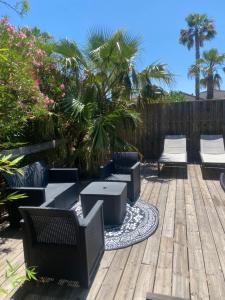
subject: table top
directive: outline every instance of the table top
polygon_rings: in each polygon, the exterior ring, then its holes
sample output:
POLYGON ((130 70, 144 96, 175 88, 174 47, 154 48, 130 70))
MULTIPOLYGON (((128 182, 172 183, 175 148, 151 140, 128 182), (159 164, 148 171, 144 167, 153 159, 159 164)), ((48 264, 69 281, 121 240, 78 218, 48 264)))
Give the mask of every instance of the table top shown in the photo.
POLYGON ((102 182, 94 182, 90 183, 87 187, 82 190, 80 194, 83 195, 120 195, 126 187, 126 183, 120 182, 109 182, 106 181, 102 182))

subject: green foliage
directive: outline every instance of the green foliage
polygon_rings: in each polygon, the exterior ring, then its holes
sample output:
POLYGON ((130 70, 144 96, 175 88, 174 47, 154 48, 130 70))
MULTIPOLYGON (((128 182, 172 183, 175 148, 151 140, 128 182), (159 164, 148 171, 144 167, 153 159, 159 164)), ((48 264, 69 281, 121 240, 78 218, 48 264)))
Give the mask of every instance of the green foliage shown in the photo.
MULTIPOLYGON (((190 14, 186 19, 187 24, 187 28, 185 29, 181 29, 180 33, 179 42, 184 45, 190 50, 194 45, 195 47, 195 64, 197 65, 200 58, 200 48, 203 47, 205 41, 208 41, 214 38, 216 34, 216 32, 214 24, 212 20, 210 20, 206 14, 190 14)), ((195 69, 195 87, 196 99, 199 99, 200 87, 200 71, 197 67, 197 69, 195 69)))
POLYGON ((156 88, 154 82, 169 84, 173 79, 172 75, 163 64, 152 64, 141 72, 136 71, 135 66, 135 58, 138 53, 140 41, 136 38, 121 30, 112 33, 101 30, 91 31, 84 51, 81 51, 74 42, 66 40, 60 41, 55 48, 55 57, 58 59, 60 71, 66 75, 64 80, 65 88, 65 95, 62 101, 56 103, 55 110, 63 114, 67 121, 68 134, 74 146, 76 155, 76 159, 86 160, 88 168, 98 164, 113 150, 120 150, 131 149, 131 145, 121 137, 121 129, 128 130, 134 130, 141 122, 139 114, 135 110, 135 105, 137 105, 137 97, 143 104, 147 97, 154 97, 156 88))
MULTIPOLYGON (((5 272, 5 278, 6 282, 10 282, 13 289, 14 288, 15 288, 23 283, 24 281, 29 280, 36 280, 36 273, 34 268, 30 268, 26 269, 26 273, 23 275, 17 274, 20 272, 18 272, 20 265, 16 266, 13 266, 7 259, 7 268, 5 272)), ((12 158, 12 155, 9 155, 5 156, 0 156, 0 172, 4 172, 10 174, 12 174, 16 172, 20 172, 22 175, 21 169, 20 171, 17 167, 18 163, 24 158, 22 157, 12 158)), ((24 194, 20 194, 16 192, 9 194, 5 193, 3 189, 1 189, 0 192, 0 205, 4 204, 8 201, 13 201, 28 197, 24 194)), ((8 294, 8 290, 1 286, 0 291, 0 295, 6 295, 8 294)))
MULTIPOLYGON (((22 172, 17 166, 21 161, 23 158, 23 156, 18 157, 13 159, 11 154, 6 156, 4 156, 0 155, 0 172, 3 172, 8 174, 12 174, 16 172, 22 174, 22 172)), ((1 187, 0 192, 0 205, 2 205, 6 203, 8 201, 13 201, 25 198, 27 198, 28 197, 24 194, 16 192, 10 193, 11 194, 6 193, 4 188, 2 189, 1 187)))
MULTIPOLYGON (((19 274, 20 272, 19 271, 20 265, 12 265, 7 259, 7 268, 5 272, 5 278, 6 282, 10 282, 11 285, 13 289, 19 286, 25 282, 25 281, 36 280, 37 280, 36 275, 35 268, 28 268, 25 270, 25 274, 21 275, 19 274)), ((8 294, 8 290, 4 288, 1 287, 0 290, 0 295, 6 295, 8 294)))
POLYGON ((22 172, 17 168, 17 164, 23 159, 23 156, 18 157, 14 159, 12 159, 12 154, 10 154, 5 156, 0 155, 0 172, 4 172, 9 174, 13 174, 15 171, 20 172, 22 172))
POLYGON ((224 66, 225 58, 225 53, 221 54, 220 55, 218 51, 215 47, 207 51, 204 51, 201 59, 197 60, 197 64, 192 65, 190 68, 188 73, 190 77, 194 77, 196 73, 201 73, 202 77, 200 81, 201 86, 205 88, 207 88, 207 99, 212 99, 213 97, 213 92, 214 88, 220 88, 220 84, 222 80, 220 73, 221 70, 225 70, 224 66))
POLYGON ((48 113, 48 107, 54 101, 42 93, 39 86, 39 75, 40 69, 46 68, 47 69, 51 60, 48 57, 45 51, 40 48, 42 41, 42 37, 35 37, 30 30, 26 28, 18 29, 9 23, 6 17, 0 21, 0 94, 0 143, 8 141, 12 141, 14 136, 18 136, 22 127, 30 118, 38 118, 48 113))
POLYGON ((29 11, 30 7, 29 2, 26 0, 22 0, 18 1, 14 4, 9 3, 11 2, 0 0, 0 4, 1 4, 11 9, 21 16, 23 16, 29 11))
POLYGON ((199 44, 199 47, 203 47, 205 41, 211 40, 215 37, 216 33, 213 20, 210 20, 206 14, 198 14, 194 13, 196 14, 191 14, 184 19, 186 20, 188 28, 186 29, 181 29, 180 33, 180 37, 179 40, 181 44, 186 45, 188 49, 190 49, 195 45, 196 41, 195 39, 197 39, 197 43, 199 44))
POLYGON ((165 101, 174 102, 180 102, 185 101, 185 96, 183 92, 181 91, 171 91, 164 96, 165 101))

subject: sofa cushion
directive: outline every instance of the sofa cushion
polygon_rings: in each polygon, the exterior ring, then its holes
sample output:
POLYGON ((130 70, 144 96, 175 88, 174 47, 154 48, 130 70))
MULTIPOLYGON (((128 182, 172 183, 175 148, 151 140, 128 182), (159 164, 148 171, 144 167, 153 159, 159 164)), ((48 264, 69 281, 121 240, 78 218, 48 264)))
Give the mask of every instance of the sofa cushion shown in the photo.
POLYGON ((45 190, 46 200, 48 202, 42 205, 44 206, 56 208, 69 209, 74 205, 77 200, 77 183, 51 183, 49 184, 48 184, 45 190))
POLYGON ((4 177, 7 183, 10 187, 44 187, 47 185, 48 177, 48 171, 44 164, 39 162, 34 163, 26 166, 20 169, 22 173, 22 174, 18 173, 18 172, 14 174, 4 174, 4 177))

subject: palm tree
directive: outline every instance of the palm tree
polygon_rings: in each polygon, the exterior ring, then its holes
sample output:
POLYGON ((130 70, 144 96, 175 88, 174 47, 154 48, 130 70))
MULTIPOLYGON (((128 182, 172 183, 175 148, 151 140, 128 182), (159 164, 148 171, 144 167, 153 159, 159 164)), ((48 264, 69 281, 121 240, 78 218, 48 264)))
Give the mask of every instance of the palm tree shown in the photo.
MULTIPOLYGON (((197 64, 197 62, 200 58, 200 48, 203 47, 204 41, 210 40, 214 38, 216 34, 216 33, 213 21, 209 19, 207 15, 205 14, 190 14, 186 19, 186 20, 188 27, 187 29, 181 29, 180 34, 179 40, 181 44, 186 45, 189 51, 194 45, 195 47, 195 60, 196 60, 195 64, 197 64)), ((195 89, 196 97, 197 101, 199 99, 200 87, 200 74, 198 71, 195 75, 195 89)))
POLYGON ((219 73, 219 69, 221 68, 225 71, 224 65, 225 57, 225 53, 220 55, 218 51, 215 47, 211 49, 203 52, 203 57, 197 61, 198 65, 193 65, 189 70, 189 75, 194 77, 197 72, 201 72, 203 76, 203 77, 200 81, 200 85, 201 85, 207 88, 207 99, 213 99, 214 95, 214 88, 220 88, 220 84, 222 80, 222 79, 219 73))
POLYGON ((66 95, 63 101, 55 108, 62 112, 70 122, 72 129, 70 132, 77 132, 75 143, 76 154, 83 158, 86 154, 86 161, 98 163, 103 161, 107 154, 114 150, 119 150, 132 149, 132 145, 121 137, 121 131, 134 130, 140 123, 140 116, 135 110, 137 96, 142 99, 144 95, 143 90, 153 85, 151 81, 163 81, 167 83, 171 82, 173 78, 172 74, 167 71, 165 65, 158 64, 152 65, 147 68, 142 72, 137 72, 134 63, 134 59, 139 49, 139 39, 131 36, 122 30, 119 30, 113 33, 109 33, 104 31, 95 31, 90 34, 86 47, 82 52, 74 42, 66 40, 61 41, 55 48, 55 54, 59 59, 60 70, 66 74, 66 95))

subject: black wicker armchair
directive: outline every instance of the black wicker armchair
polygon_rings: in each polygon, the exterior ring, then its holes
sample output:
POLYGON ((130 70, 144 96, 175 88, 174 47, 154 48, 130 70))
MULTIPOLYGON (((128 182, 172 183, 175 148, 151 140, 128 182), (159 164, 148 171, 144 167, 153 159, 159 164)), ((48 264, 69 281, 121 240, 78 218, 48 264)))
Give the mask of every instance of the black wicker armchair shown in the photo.
POLYGON ((137 200, 140 194, 140 188, 141 184, 140 177, 140 167, 139 156, 137 152, 117 152, 113 154, 113 159, 104 166, 100 166, 100 176, 101 180, 111 181, 116 182, 126 182, 128 190, 128 198, 132 201, 137 200))
POLYGON ((22 174, 18 173, 12 174, 3 174, 6 182, 8 186, 8 193, 17 192, 26 194, 27 198, 21 199, 11 202, 7 202, 7 207, 9 216, 9 220, 11 227, 19 227, 20 225, 21 215, 18 209, 19 206, 39 206, 45 202, 52 200, 58 197, 66 198, 69 207, 78 200, 78 195, 79 190, 78 181, 78 170, 74 168, 73 169, 59 168, 55 168, 49 169, 41 162, 36 162, 21 168, 22 174))
POLYGON ((26 267, 36 267, 37 277, 50 278, 57 280, 63 279, 65 280, 78 281, 82 287, 88 288, 92 281, 98 268, 101 259, 104 252, 104 233, 102 201, 98 201, 89 213, 84 219, 78 217, 73 209, 68 210, 55 208, 51 208, 51 205, 56 206, 54 203, 48 205, 48 209, 45 204, 38 208, 32 207, 20 207, 19 209, 23 217, 21 222, 23 234, 23 238, 24 254, 26 267))

